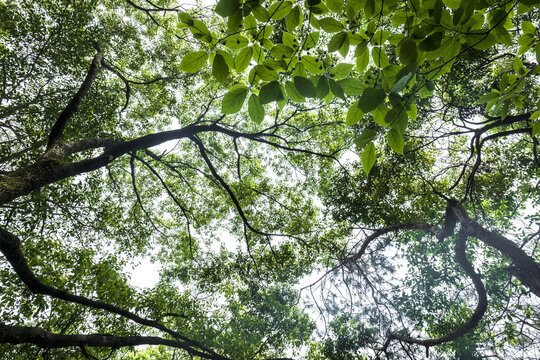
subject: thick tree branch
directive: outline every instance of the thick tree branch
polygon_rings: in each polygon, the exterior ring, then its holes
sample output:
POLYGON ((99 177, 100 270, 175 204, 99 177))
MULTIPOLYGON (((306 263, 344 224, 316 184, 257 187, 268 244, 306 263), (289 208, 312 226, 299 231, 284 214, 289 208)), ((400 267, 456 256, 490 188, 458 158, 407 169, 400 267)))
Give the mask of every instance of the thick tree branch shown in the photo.
POLYGON ((50 149, 61 140, 64 130, 67 124, 78 110, 81 102, 88 92, 97 75, 103 56, 102 52, 98 51, 96 55, 95 55, 85 79, 77 92, 57 119, 50 132, 46 151, 50 149))
POLYGON ((227 359, 206 348, 201 344, 178 333, 155 321, 143 318, 129 311, 107 303, 72 294, 45 284, 40 281, 33 273, 20 249, 21 239, 0 227, 0 250, 11 265, 18 276, 33 293, 47 295, 62 300, 75 303, 92 308, 104 310, 127 318, 139 324, 155 328, 183 341, 190 346, 205 352, 213 356, 212 359, 227 359))
POLYGON ((41 328, 35 327, 12 326, 0 323, 0 343, 8 343, 15 344, 30 343, 42 348, 87 347, 103 347, 116 348, 140 345, 163 345, 187 351, 190 355, 212 360, 222 360, 229 359, 218 355, 206 353, 193 349, 189 343, 153 336, 115 336, 99 334, 91 334, 61 335, 48 332, 41 328))

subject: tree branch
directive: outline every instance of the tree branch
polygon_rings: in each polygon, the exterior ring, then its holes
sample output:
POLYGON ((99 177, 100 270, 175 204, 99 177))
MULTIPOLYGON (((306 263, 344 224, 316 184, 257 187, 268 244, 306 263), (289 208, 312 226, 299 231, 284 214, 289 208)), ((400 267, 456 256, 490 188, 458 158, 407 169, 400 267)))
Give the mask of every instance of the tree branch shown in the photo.
POLYGON ((57 119, 50 132, 46 151, 50 149, 61 140, 64 130, 67 124, 78 110, 81 102, 88 92, 97 75, 103 56, 103 52, 99 51, 95 55, 85 79, 77 92, 57 119))

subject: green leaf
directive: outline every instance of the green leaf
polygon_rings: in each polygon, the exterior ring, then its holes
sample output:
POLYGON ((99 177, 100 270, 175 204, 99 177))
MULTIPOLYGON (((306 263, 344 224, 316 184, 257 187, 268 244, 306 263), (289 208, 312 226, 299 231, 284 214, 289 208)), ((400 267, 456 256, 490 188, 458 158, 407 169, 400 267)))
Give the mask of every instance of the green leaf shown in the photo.
POLYGON ((287 81, 285 85, 286 92, 289 98, 294 102, 301 103, 301 102, 305 102, 305 97, 300 94, 300 93, 294 85, 295 84, 291 81, 287 81))
POLYGON ((364 83, 361 81, 355 78, 347 78, 342 80, 338 81, 338 83, 343 90, 343 92, 347 95, 351 96, 352 95, 358 95, 362 94, 362 93, 366 87, 364 83))
POLYGON ((219 54, 219 53, 215 55, 212 65, 212 73, 217 80, 222 83, 223 83, 227 80, 229 73, 229 68, 224 58, 221 54, 219 54))
POLYGON ((430 35, 419 44, 419 48, 423 51, 427 52, 432 51, 434 51, 440 48, 443 34, 442 32, 436 32, 430 35))
POLYGON ((392 150, 393 150, 397 153, 403 155, 404 143, 402 134, 400 134, 397 130, 393 129, 391 129, 387 134, 387 140, 388 144, 392 150))
POLYGON ((520 57, 518 56, 517 55, 514 59, 513 63, 513 67, 515 71, 518 75, 525 75, 526 73, 523 63, 520 57))
POLYGON ((370 87, 365 89, 361 96, 359 100, 359 106, 365 114, 375 109, 380 104, 386 99, 386 94, 383 89, 370 87))
POLYGON ((540 134, 540 121, 536 121, 533 125, 532 130, 532 136, 536 136, 540 134))
POLYGON ((394 85, 391 91, 395 93, 397 93, 401 92, 411 78, 413 74, 410 72, 409 72, 398 80, 394 85))
POLYGON ((328 52, 331 53, 339 50, 343 47, 347 40, 347 34, 344 32, 340 32, 336 34, 330 39, 330 40, 328 44, 328 52))
POLYGON ((270 51, 273 57, 278 60, 282 59, 289 58, 294 54, 294 50, 290 47, 283 44, 279 44, 275 46, 270 50, 270 51))
POLYGON ((319 22, 320 25, 323 30, 328 33, 333 33, 338 32, 344 29, 344 28, 343 24, 339 21, 332 17, 325 17, 327 18, 320 19, 319 22))
POLYGON ((286 27, 289 32, 293 32, 295 28, 299 26, 301 22, 301 11, 299 6, 295 6, 290 13, 286 16, 285 21, 286 27))
POLYGON ((304 49, 308 50, 316 46, 318 42, 320 34, 318 33, 320 32, 310 32, 306 37, 303 42, 303 45, 302 45, 304 49))
POLYGON ((367 46, 367 42, 363 42, 363 43, 358 44, 355 51, 356 63, 357 71, 362 74, 367 67, 369 63, 369 52, 367 46))
POLYGON ((346 117, 346 124, 347 126, 351 126, 359 122, 362 118, 364 114, 358 105, 358 102, 356 102, 350 106, 347 112, 346 117))
POLYGON ((331 79, 329 81, 329 86, 331 91, 335 96, 344 100, 346 100, 346 98, 343 90, 341 87, 335 80, 331 79))
POLYGON ((388 57, 382 48, 378 47, 374 47, 372 50, 372 55, 375 65, 381 68, 383 68, 389 65, 389 61, 388 57))
POLYGON ((227 17, 233 15, 238 9, 240 5, 239 1, 237 0, 219 0, 215 8, 215 12, 219 15, 223 17, 227 17))
POLYGON ((366 147, 363 152, 361 156, 361 160, 364 170, 367 176, 369 173, 375 163, 376 159, 376 151, 375 146, 373 142, 370 142, 366 147))
POLYGON ((317 98, 322 99, 324 99, 328 94, 330 90, 328 80, 325 75, 321 75, 318 79, 316 87, 317 98))
POLYGON ((249 99, 248 102, 248 112, 251 120, 258 124, 261 124, 264 119, 265 114, 265 110, 263 106, 260 104, 259 97, 254 94, 252 94, 249 99))
POLYGON ((264 65, 256 65, 253 69, 260 79, 266 81, 272 81, 277 80, 279 79, 279 75, 276 71, 271 69, 264 65))
POLYGON ((308 79, 303 77, 297 76, 298 77, 294 77, 294 84, 296 88, 301 95, 309 98, 313 98, 317 97, 317 94, 315 86, 312 81, 308 79))
POLYGON ((481 104, 486 103, 500 96, 500 94, 498 91, 494 90, 489 93, 481 96, 476 102, 477 104, 481 104))
POLYGON ((344 78, 349 75, 352 70, 354 66, 353 64, 344 63, 340 63, 334 67, 329 73, 334 80, 339 80, 344 78))
POLYGON ((355 144, 359 149, 363 149, 366 145, 373 141, 377 134, 377 131, 367 128, 368 129, 364 129, 362 133, 353 140, 355 144))
POLYGON ((199 71, 205 64, 208 58, 208 53, 205 51, 193 51, 195 52, 190 52, 185 55, 180 64, 180 70, 185 72, 192 73, 199 71))
POLYGON ((313 56, 309 55, 305 55, 307 56, 302 56, 302 58, 301 63, 305 66, 306 70, 313 74, 319 74, 323 72, 324 72, 321 61, 317 58, 313 56))
POLYGON ((184 23, 190 26, 194 24, 194 21, 192 17, 188 14, 183 12, 179 12, 178 14, 178 18, 184 23))
POLYGON ((341 14, 343 7, 344 1, 342 0, 327 0, 326 3, 327 7, 333 12, 339 14, 341 14))
POLYGON ((253 48, 251 47, 247 47, 240 51, 236 57, 235 62, 236 71, 239 72, 243 72, 249 65, 251 61, 253 53, 253 48))
POLYGON ((532 120, 539 118, 540 118, 540 110, 536 110, 538 111, 533 112, 530 117, 531 121, 532 120))
POLYGON ((254 17, 259 21, 265 23, 263 22, 267 22, 270 18, 270 15, 267 9, 264 7, 260 5, 253 7, 252 12, 254 17))
POLYGON ((279 81, 273 81, 261 87, 259 95, 260 104, 265 104, 270 103, 274 101, 283 100, 283 96, 281 91, 279 81))
POLYGON ((537 63, 539 63, 540 65, 540 43, 536 45, 535 50, 535 54, 537 63))
POLYGON ((406 66, 416 67, 418 56, 416 42, 410 38, 405 38, 401 43, 399 47, 399 58, 402 64, 406 66))
POLYGON ((278 1, 274 3, 273 3, 268 10, 269 15, 270 13, 270 18, 274 20, 279 20, 283 18, 289 14, 291 12, 292 8, 292 3, 289 1, 278 1))
POLYGON ((248 93, 248 87, 241 85, 236 85, 227 92, 223 98, 222 103, 222 113, 227 114, 233 114, 238 112, 242 107, 246 97, 248 93))

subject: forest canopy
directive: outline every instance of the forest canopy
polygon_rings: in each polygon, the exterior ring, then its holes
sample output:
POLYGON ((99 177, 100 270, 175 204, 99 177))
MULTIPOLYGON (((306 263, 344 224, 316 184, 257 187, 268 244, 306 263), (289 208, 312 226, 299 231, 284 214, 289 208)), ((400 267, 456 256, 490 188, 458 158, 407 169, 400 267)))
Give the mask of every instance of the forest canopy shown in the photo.
POLYGON ((540 0, 220 0, 215 3, 166 0, 2 0, 0 6, 0 355, 4 359, 332 359, 540 359, 540 162, 538 153, 540 130, 540 0), (160 278, 147 288, 132 275, 140 262, 152 262, 160 278))

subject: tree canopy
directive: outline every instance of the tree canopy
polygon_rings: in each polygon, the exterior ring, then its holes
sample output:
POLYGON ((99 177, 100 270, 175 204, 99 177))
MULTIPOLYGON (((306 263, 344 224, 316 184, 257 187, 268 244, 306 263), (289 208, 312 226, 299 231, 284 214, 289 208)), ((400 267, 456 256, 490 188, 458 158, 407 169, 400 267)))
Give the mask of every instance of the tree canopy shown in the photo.
POLYGON ((0 215, 0 357, 8 359, 404 359, 538 358, 540 353, 540 163, 538 152, 540 129, 540 0, 220 0, 216 3, 188 4, 172 0, 5 0, 0 3, 0 215), (143 258, 153 261, 160 278, 153 287, 139 287, 129 274, 143 258))

